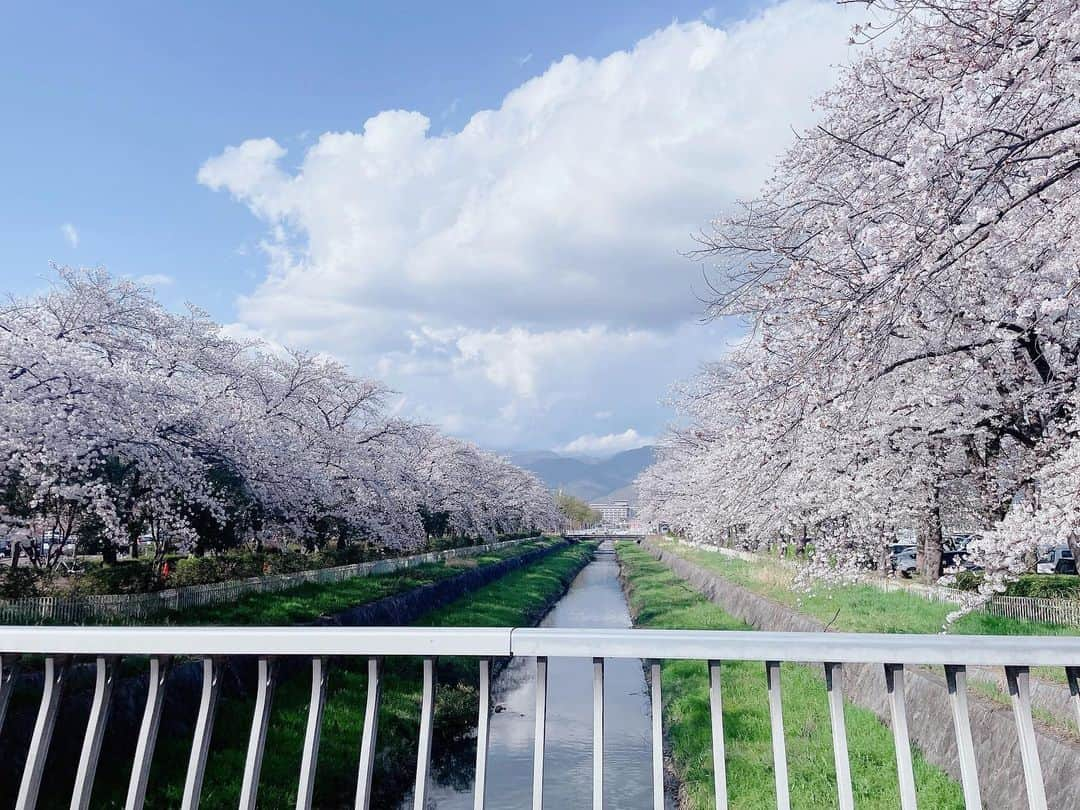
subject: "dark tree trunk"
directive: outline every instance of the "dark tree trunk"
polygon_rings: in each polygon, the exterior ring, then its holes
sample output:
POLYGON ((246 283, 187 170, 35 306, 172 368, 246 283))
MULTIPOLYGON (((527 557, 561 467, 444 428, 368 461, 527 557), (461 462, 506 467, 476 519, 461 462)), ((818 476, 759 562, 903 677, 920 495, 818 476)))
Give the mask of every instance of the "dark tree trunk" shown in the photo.
POLYGON ((102 548, 102 559, 104 564, 114 565, 117 561, 117 545, 111 540, 103 541, 102 548))
POLYGON ((943 563, 942 559, 943 545, 939 493, 935 488, 926 530, 924 555, 922 572, 928 581, 935 582, 943 575, 943 563))
POLYGON ((1073 556, 1074 563, 1078 563, 1078 572, 1080 572, 1080 536, 1075 532, 1070 532, 1066 537, 1067 544, 1073 556))
POLYGON ((796 538, 795 545, 795 556, 798 558, 805 558, 806 554, 806 549, 808 541, 808 530, 806 525, 804 524, 800 535, 796 538))

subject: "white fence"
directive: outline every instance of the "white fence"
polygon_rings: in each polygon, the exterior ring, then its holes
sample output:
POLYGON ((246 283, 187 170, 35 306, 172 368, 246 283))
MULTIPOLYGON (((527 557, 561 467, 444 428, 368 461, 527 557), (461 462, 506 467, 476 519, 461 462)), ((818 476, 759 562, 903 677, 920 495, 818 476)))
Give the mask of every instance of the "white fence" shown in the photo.
POLYGON ((1029 675, 1030 666, 1063 667, 1072 686, 1072 703, 1080 717, 1080 637, 993 637, 832 633, 526 628, 0 628, 0 730, 20 655, 28 666, 44 668, 44 684, 15 807, 35 808, 72 656, 95 658, 98 677, 85 728, 63 728, 60 733, 83 736, 70 807, 88 807, 110 705, 115 672, 122 656, 149 656, 149 689, 132 763, 109 762, 110 769, 124 768, 130 775, 125 808, 139 810, 144 805, 170 661, 179 655, 202 658, 203 682, 180 808, 197 809, 220 695, 222 656, 248 655, 258 659, 257 691, 241 788, 240 808, 256 808, 260 774, 277 673, 274 660, 286 655, 307 658, 311 667, 311 696, 297 783, 297 810, 311 809, 330 656, 367 658, 368 684, 364 725, 360 730, 355 809, 366 810, 370 803, 384 656, 423 656, 423 683, 413 808, 426 809, 431 771, 437 656, 464 656, 478 659, 479 699, 474 809, 485 806, 491 687, 491 661, 493 657, 520 656, 535 658, 536 676, 532 808, 543 808, 548 657, 593 658, 592 786, 593 808, 603 807, 605 785, 604 671, 606 659, 639 659, 647 662, 652 712, 652 778, 654 810, 665 808, 661 660, 672 659, 707 661, 715 804, 727 808, 724 725, 721 679, 725 661, 763 661, 772 736, 772 759, 777 808, 791 808, 781 683, 781 662, 824 663, 839 810, 855 810, 843 697, 845 666, 876 665, 888 696, 901 810, 917 808, 905 686, 905 669, 928 665, 944 665, 966 808, 983 808, 966 689, 968 667, 1005 667, 1029 808, 1046 810, 1047 800, 1032 714, 1029 675))
POLYGON ((160 613, 216 604, 229 603, 247 594, 284 591, 309 583, 332 583, 352 578, 391 572, 421 565, 478 555, 537 540, 532 537, 349 565, 200 585, 187 586, 142 594, 40 597, 0 601, 0 625, 52 623, 57 624, 78 624, 90 621, 138 622, 160 613))
MULTIPOLYGON (((995 595, 976 609, 991 615, 1023 621, 1053 624, 1071 627, 1080 627, 1080 600, 1063 598, 1048 598, 995 595)), ((960 605, 964 599, 964 593, 950 588, 910 582, 901 579, 867 575, 856 579, 861 584, 865 584, 886 592, 900 592, 918 595, 929 600, 960 605)), ((751 563, 759 563, 764 560, 792 569, 796 567, 793 562, 742 550, 696 543, 680 540, 682 544, 701 550, 712 551, 751 563)))
POLYGON ((1080 627, 1080 600, 1004 596, 996 595, 982 609, 989 614, 1018 620, 1048 623, 1069 626, 1080 627))

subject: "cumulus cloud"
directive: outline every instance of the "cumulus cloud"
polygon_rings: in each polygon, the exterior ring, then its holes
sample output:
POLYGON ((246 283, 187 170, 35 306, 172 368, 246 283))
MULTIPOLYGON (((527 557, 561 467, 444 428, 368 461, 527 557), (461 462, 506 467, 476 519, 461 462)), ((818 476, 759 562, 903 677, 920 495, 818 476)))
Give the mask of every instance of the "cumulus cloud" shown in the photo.
POLYGON ((550 392, 552 380, 544 380, 545 372, 553 371, 562 375, 573 374, 581 358, 608 358, 637 353, 656 344, 659 338, 650 332, 640 331, 614 332, 600 326, 587 328, 534 333, 518 327, 507 331, 467 332, 456 339, 457 365, 475 364, 481 367, 487 379, 498 387, 511 390, 517 397, 527 400, 535 399, 542 389, 550 392))
MULTIPOLYGON (((529 411, 575 395, 565 384, 598 377, 611 366, 607 356, 653 351, 698 316, 700 305, 693 292, 701 270, 681 257, 695 231, 737 197, 753 195, 795 128, 811 123, 810 100, 829 84, 835 63, 845 60, 853 9, 824 1, 790 0, 723 30, 701 21, 673 24, 602 60, 566 56, 507 94, 498 108, 476 112, 458 133, 432 134, 430 118, 418 111, 386 110, 366 119, 359 131, 325 132, 288 168, 285 147, 269 138, 247 140, 206 161, 197 175, 200 184, 232 195, 266 223, 267 277, 237 304, 240 320, 280 341, 326 349, 373 370, 379 367, 408 395, 439 377, 448 413, 487 408, 491 420, 519 418, 521 428, 533 425, 529 411), (485 389, 486 405, 471 387, 485 389)), ((624 374, 665 374, 664 363, 627 369, 624 374)), ((605 406, 598 389, 587 415, 605 406)))
POLYGON ((562 452, 569 454, 592 455, 608 455, 649 445, 655 440, 651 437, 646 437, 641 435, 632 427, 621 433, 614 433, 603 435, 585 434, 558 448, 562 452))
POLYGON ((61 232, 66 242, 73 248, 78 247, 79 241, 79 233, 73 224, 69 223, 64 223, 61 227, 61 232))

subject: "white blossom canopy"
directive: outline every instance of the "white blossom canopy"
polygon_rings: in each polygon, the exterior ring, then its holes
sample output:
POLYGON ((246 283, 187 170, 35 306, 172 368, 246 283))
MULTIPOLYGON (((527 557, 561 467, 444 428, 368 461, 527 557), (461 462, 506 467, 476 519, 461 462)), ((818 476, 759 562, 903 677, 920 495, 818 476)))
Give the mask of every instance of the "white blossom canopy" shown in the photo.
POLYGON ((1038 543, 1075 541, 1080 521, 1080 452, 1077 448, 1080 251, 1080 6, 1071 0, 1033 2, 894 0, 869 4, 883 12, 886 25, 855 30, 866 51, 820 101, 821 123, 798 138, 759 197, 702 236, 702 254, 717 259, 709 314, 745 318, 750 335, 723 367, 708 369, 676 394, 684 422, 668 436, 661 460, 640 482, 651 514, 697 537, 735 535, 749 541, 810 531, 816 544, 815 566, 846 571, 875 561, 901 525, 940 535, 942 512, 969 513, 987 529, 973 547, 987 567, 989 589, 1024 567, 1038 543))
POLYGON ((359 539, 386 546, 416 546, 437 526, 438 533, 483 536, 557 526, 553 498, 540 481, 499 457, 389 414, 386 389, 379 382, 355 378, 337 362, 299 351, 273 353, 256 343, 232 340, 199 309, 169 313, 145 289, 103 272, 59 268, 51 292, 29 300, 12 300, 0 309, 0 462, 0 518, 25 530, 67 538, 93 532, 107 543, 126 542, 147 532, 176 546, 220 548, 266 538, 296 538, 313 549, 329 540, 359 539))

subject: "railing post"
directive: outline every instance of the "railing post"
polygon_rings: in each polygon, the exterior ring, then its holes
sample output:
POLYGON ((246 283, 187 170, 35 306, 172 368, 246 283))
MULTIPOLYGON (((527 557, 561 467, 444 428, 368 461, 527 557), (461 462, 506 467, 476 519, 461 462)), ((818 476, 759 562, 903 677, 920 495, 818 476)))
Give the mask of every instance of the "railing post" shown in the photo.
POLYGON ((477 733, 477 753, 475 773, 474 796, 474 810, 483 810, 486 799, 486 782, 490 721, 491 671, 491 658, 480 658, 479 667, 479 703, 477 733))
POLYGON ((313 657, 312 662, 312 683, 302 756, 296 804, 296 810, 311 810, 315 777, 321 733, 322 716, 325 704, 327 676, 327 659, 322 657, 313 657))
POLYGON ((854 806, 843 699, 843 668, 841 664, 826 662, 824 666, 832 733, 839 806, 840 810, 854 810, 854 806))
POLYGON ((115 656, 98 656, 96 660, 96 675, 95 688, 80 756, 70 806, 72 810, 85 810, 89 804, 104 734, 110 712, 114 678, 118 660, 115 656))
POLYGON ((604 727, 605 723, 604 698, 604 667, 605 663, 603 657, 595 657, 593 661, 593 780, 592 803, 594 810, 602 810, 603 804, 604 780, 604 727))
POLYGON ((884 671, 889 699, 900 795, 902 810, 916 810, 917 806, 912 758, 907 721, 904 669, 903 664, 884 664, 884 671))
POLYGON ((721 684, 721 661, 709 660, 708 665, 710 688, 710 711, 712 742, 712 751, 714 775, 714 799, 717 810, 727 810, 728 804, 726 780, 726 766, 721 684))
POLYGON ((1047 804, 1039 754, 1037 746, 1032 717, 1028 667, 1006 667, 1008 686, 1017 729, 1029 808, 1029 810, 1046 810, 1047 804))
POLYGON ((147 698, 137 739, 136 748, 125 806, 125 810, 139 810, 143 807, 151 764, 159 727, 165 684, 171 661, 168 656, 159 656, 150 658, 149 669, 147 698))
POLYGON ((372 785, 379 707, 381 699, 381 678, 382 660, 376 657, 368 658, 367 700, 365 710, 364 724, 362 733, 357 792, 355 803, 355 810, 368 810, 372 785))
POLYGON ((426 657, 423 663, 423 686, 416 773, 414 792, 414 810, 426 810, 426 800, 430 779, 430 762, 433 731, 436 670, 434 658, 426 657))
POLYGON ((67 657, 48 656, 45 658, 43 691, 15 806, 17 810, 32 810, 36 807, 40 785, 55 724, 60 700, 65 682, 69 661, 67 657))
MULTIPOLYGON (((1066 667, 1066 673, 1069 685, 1071 697, 1071 701, 1075 710, 1077 726, 1080 728, 1080 667, 1066 667)), ((0 727, 2 727, 2 705, 0 705, 0 727)))
POLYGON ((547 678, 548 661, 546 657, 538 656, 536 660, 535 732, 533 766, 532 810, 542 810, 543 802, 544 762, 546 730, 547 678))
POLYGON ((765 661, 769 704, 777 804, 778 810, 790 810, 790 798, 786 752, 786 743, 783 722, 780 676, 780 661, 765 661))
POLYGON ((663 761, 662 680, 661 662, 653 659, 650 663, 651 722, 652 730, 652 768, 653 802, 654 810, 664 810, 664 765, 663 761))
POLYGON ((211 657, 203 658, 203 681, 199 709, 194 732, 181 806, 185 810, 196 810, 199 805, 207 756, 209 749, 220 690, 220 662, 211 657))
POLYGON ((18 671, 19 656, 0 654, 0 731, 2 731, 7 708, 18 671))
POLYGON ((276 678, 276 661, 268 657, 260 657, 257 664, 257 692, 242 781, 240 803, 241 810, 255 810, 262 764, 276 678))
POLYGON ((978 809, 982 807, 973 741, 971 734, 966 685, 966 670, 964 666, 946 665, 945 670, 957 744, 959 764, 966 807, 978 809))

